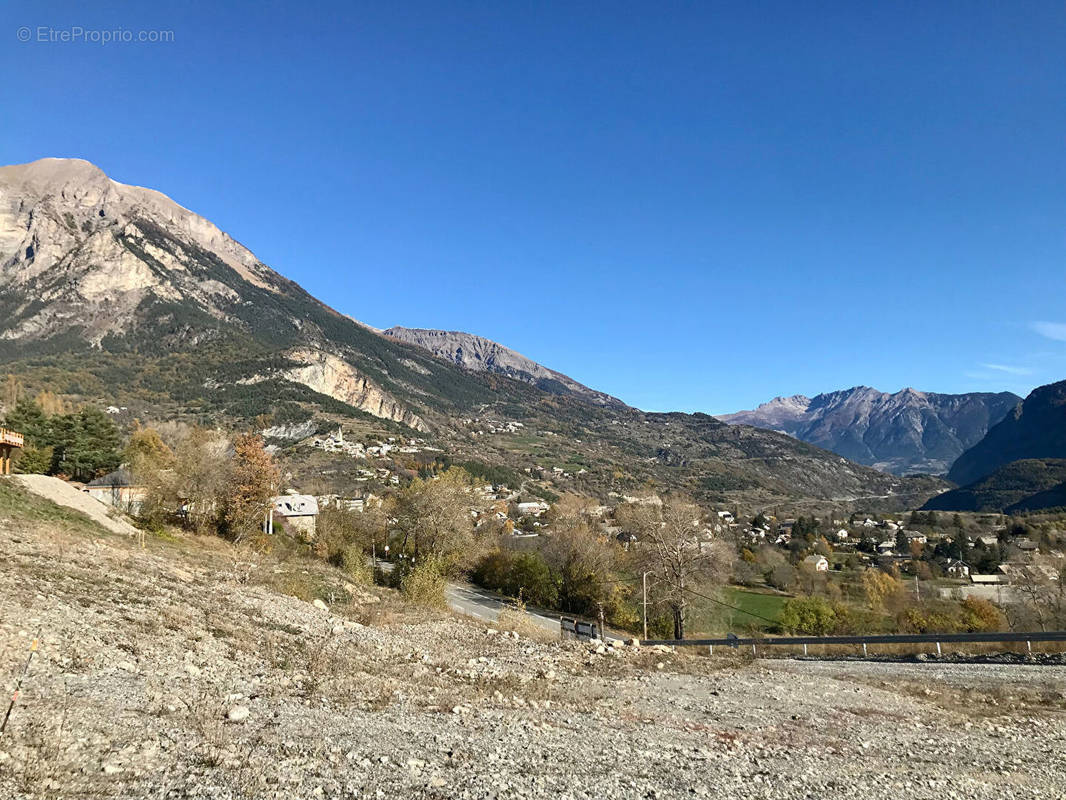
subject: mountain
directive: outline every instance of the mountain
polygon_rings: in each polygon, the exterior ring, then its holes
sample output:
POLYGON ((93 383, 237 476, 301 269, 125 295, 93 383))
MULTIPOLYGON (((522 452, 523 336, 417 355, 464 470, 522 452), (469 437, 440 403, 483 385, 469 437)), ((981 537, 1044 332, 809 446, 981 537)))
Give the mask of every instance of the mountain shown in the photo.
MULTIPOLYGON (((574 491, 604 497, 610 492, 633 494, 649 486, 682 490, 706 501, 735 501, 767 506, 785 499, 825 499, 901 506, 920 502, 941 487, 937 482, 900 480, 777 433, 741 426, 729 427, 703 414, 646 414, 484 340, 446 335, 441 357, 401 338, 420 338, 396 328, 387 336, 327 306, 270 268, 217 226, 156 191, 115 182, 88 161, 48 159, 0 169, 0 370, 26 394, 47 390, 71 400, 127 408, 129 417, 155 421, 174 419, 274 431, 323 431, 344 423, 357 437, 418 436, 424 444, 395 463, 409 472, 440 459, 467 464, 482 475, 497 468, 544 494, 574 491), (545 477, 523 478, 523 469, 545 477)), ((356 491, 350 459, 329 461, 307 444, 289 443, 285 452, 288 467, 332 491, 356 491)))
POLYGON ((998 468, 990 474, 966 486, 937 495, 924 505, 925 510, 1012 513, 1066 507, 1066 459, 1024 459, 1011 462, 998 468))
POLYGON ((443 359, 468 369, 496 373, 533 385, 547 392, 571 395, 604 406, 623 407, 624 403, 616 398, 588 387, 559 372, 550 369, 492 340, 468 333, 396 326, 382 332, 388 337, 420 347, 443 359))
POLYGON ((779 431, 840 454, 851 460, 899 475, 922 473, 937 474, 945 472, 962 453, 977 442, 1022 400, 1010 392, 995 393, 943 394, 921 392, 910 388, 891 394, 861 386, 808 398, 804 396, 779 397, 752 410, 717 417, 728 424, 745 424, 779 431))
POLYGON ((1051 459, 1066 458, 1066 380, 1039 387, 1032 391, 1026 399, 996 425, 990 428, 986 435, 958 458, 947 475, 949 479, 961 485, 969 484, 993 472, 1001 466, 1020 459, 1051 459))

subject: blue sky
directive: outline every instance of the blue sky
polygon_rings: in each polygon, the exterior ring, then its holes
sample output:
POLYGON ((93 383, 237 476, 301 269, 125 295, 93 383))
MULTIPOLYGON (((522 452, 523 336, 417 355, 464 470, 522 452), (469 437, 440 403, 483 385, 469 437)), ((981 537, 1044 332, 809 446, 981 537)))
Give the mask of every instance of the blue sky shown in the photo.
POLYGON ((0 35, 0 163, 17 163, 51 155, 85 157, 122 182, 152 186, 217 223, 270 265, 338 309, 376 326, 402 325, 465 330, 485 335, 644 409, 727 412, 783 394, 810 394, 863 384, 894 391, 906 386, 943 392, 1028 389, 1066 376, 1066 8, 1060 3, 506 3, 5 3, 0 35), (173 31, 172 43, 41 41, 70 30, 173 31))

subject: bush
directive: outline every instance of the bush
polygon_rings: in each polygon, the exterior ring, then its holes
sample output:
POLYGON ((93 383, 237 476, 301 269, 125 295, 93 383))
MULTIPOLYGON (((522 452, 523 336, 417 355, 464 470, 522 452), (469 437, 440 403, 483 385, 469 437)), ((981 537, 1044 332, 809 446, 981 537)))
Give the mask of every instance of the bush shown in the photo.
POLYGON ((791 632, 813 635, 826 635, 836 628, 838 614, 836 608, 828 601, 820 597, 791 598, 784 603, 780 618, 780 623, 782 627, 791 632))
POLYGON ((552 608, 558 603, 558 584, 550 568, 538 552, 513 553, 498 548, 488 553, 479 560, 471 576, 475 583, 489 589, 514 597, 521 597, 524 601, 537 606, 552 608))
POLYGON ((336 558, 336 565, 341 568, 351 582, 360 585, 371 585, 374 581, 373 570, 362 547, 356 544, 347 544, 339 552, 336 558))
POLYGON ((446 584, 446 573, 445 566, 440 560, 433 558, 428 558, 412 567, 402 570, 399 580, 399 588, 402 594, 409 600, 416 603, 437 608, 445 608, 447 604, 445 592, 446 584))

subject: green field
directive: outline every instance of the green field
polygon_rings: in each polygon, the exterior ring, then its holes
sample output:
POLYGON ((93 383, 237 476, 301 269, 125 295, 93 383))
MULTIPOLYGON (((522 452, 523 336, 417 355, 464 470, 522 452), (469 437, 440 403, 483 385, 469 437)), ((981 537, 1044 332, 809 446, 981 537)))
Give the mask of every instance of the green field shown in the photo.
POLYGON ((734 606, 737 610, 706 601, 700 601, 700 607, 693 613, 689 624, 691 635, 702 634, 722 634, 728 632, 733 632, 739 635, 753 630, 766 631, 773 629, 780 615, 783 604, 789 598, 781 595, 764 593, 731 586, 722 588, 719 597, 721 602, 734 606))

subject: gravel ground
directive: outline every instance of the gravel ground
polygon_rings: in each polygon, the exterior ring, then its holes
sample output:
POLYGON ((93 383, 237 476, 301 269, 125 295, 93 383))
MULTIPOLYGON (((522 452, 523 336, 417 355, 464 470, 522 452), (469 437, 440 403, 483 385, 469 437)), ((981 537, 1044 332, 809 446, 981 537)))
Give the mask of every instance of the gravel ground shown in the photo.
POLYGON ((0 519, 0 678, 10 690, 38 626, 43 643, 7 732, 0 742, 0 798, 542 798, 828 798, 859 794, 872 798, 1061 798, 1066 796, 1066 668, 1055 666, 737 660, 643 648, 608 648, 541 640, 455 616, 404 607, 390 591, 344 586, 340 576, 312 563, 274 562, 208 539, 151 540, 143 552, 128 539, 0 519), (309 597, 308 587, 333 601, 327 610, 278 590, 309 597))

